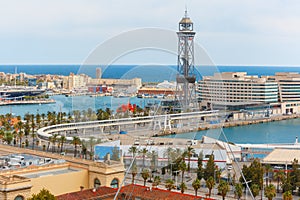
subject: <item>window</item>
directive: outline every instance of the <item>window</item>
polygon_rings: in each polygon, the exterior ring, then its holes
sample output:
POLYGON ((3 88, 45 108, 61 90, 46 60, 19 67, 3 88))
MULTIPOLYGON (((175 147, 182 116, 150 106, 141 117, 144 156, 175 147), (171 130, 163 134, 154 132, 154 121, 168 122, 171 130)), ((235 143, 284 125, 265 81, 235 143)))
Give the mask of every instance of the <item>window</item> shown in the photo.
POLYGON ((94 181, 94 188, 99 188, 101 185, 101 183, 99 179, 97 178, 95 178, 94 181))
POLYGON ((25 198, 23 196, 19 195, 13 199, 16 200, 25 200, 25 198))
POLYGON ((114 178, 111 183, 111 187, 114 188, 118 188, 118 179, 114 178))

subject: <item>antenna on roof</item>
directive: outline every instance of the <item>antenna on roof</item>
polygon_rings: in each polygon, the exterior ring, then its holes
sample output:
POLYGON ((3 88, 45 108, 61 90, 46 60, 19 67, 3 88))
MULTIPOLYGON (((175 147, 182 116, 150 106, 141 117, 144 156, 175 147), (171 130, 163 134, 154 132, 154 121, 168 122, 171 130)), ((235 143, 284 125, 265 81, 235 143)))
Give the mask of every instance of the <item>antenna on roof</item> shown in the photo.
POLYGON ((185 18, 188 18, 187 9, 187 5, 185 5, 185 18))

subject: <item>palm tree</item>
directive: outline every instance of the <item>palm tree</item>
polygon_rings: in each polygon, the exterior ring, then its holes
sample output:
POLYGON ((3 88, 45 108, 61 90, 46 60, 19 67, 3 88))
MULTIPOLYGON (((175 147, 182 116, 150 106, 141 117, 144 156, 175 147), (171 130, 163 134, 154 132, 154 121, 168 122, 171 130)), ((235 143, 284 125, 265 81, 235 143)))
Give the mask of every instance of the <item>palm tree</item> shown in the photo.
POLYGON ((135 156, 138 151, 136 146, 131 146, 128 150, 129 153, 132 153, 132 158, 133 160, 135 156))
POLYGON ((152 184, 153 187, 157 187, 160 183, 161 181, 160 176, 156 176, 155 175, 154 180, 152 184))
POLYGON ((272 172, 272 168, 271 165, 267 164, 264 166, 264 170, 266 174, 266 186, 268 186, 269 178, 269 173, 272 172))
POLYGON ((206 185, 209 190, 209 198, 211 195, 211 191, 215 184, 215 181, 213 177, 211 175, 206 181, 206 185))
POLYGON ((293 197, 291 192, 289 191, 287 191, 283 193, 283 200, 293 200, 293 197))
POLYGON ((131 171, 132 175, 132 184, 134 184, 135 179, 135 175, 136 176, 138 171, 137 168, 136 164, 133 164, 131 171))
POLYGON ((183 182, 180 184, 180 188, 182 195, 184 193, 187 188, 186 184, 183 182))
POLYGON ((187 169, 189 173, 190 171, 190 161, 193 154, 195 153, 195 149, 193 147, 189 146, 188 146, 186 150, 186 154, 188 159, 188 166, 187 169))
POLYGON ((19 121, 18 122, 16 126, 18 130, 19 145, 19 147, 21 147, 22 141, 23 135, 24 137, 24 132, 22 130, 24 126, 23 122, 21 120, 19 121))
POLYGON ((187 169, 187 168, 186 164, 184 160, 183 160, 179 163, 178 167, 179 171, 180 169, 182 173, 181 172, 182 176, 182 179, 181 183, 183 183, 184 178, 184 174, 187 169))
POLYGON ((92 160, 94 154, 94 150, 93 150, 95 145, 97 142, 96 138, 94 137, 90 137, 88 143, 89 148, 90 146, 90 160, 92 160))
POLYGON ((201 183, 199 179, 197 178, 193 181, 192 186, 193 187, 195 192, 195 196, 197 196, 197 192, 200 187, 201 187, 201 183))
POLYGON ((61 135, 59 139, 60 143, 60 151, 62 154, 63 150, 63 145, 66 141, 66 137, 63 135, 61 135))
POLYGON ((285 175, 284 170, 280 169, 282 170, 277 170, 279 171, 275 172, 274 177, 277 181, 277 193, 279 193, 279 191, 280 181, 282 184, 283 179, 284 181, 285 175))
POLYGON ((139 154, 140 152, 142 154, 143 162, 143 169, 145 166, 145 158, 148 151, 146 148, 142 148, 144 149, 140 150, 139 154))
MULTIPOLYGON (((150 163, 151 163, 150 165, 151 173, 156 170, 157 160, 158 155, 156 151, 152 151, 147 155, 151 158, 150 163)), ((150 179, 151 181, 151 176, 150 179)))
POLYGON ((229 189, 229 185, 228 182, 226 182, 222 180, 221 180, 219 185, 218 186, 218 191, 220 195, 221 195, 223 200, 225 200, 225 197, 230 188, 229 189))
POLYGON ((78 156, 77 155, 77 145, 81 144, 81 141, 79 137, 75 136, 74 135, 72 142, 70 143, 74 145, 74 157, 78 156))
POLYGON ((141 175, 144 180, 144 187, 146 184, 146 182, 149 177, 150 177, 150 173, 148 169, 143 169, 141 173, 141 175))
POLYGON ((234 192, 236 196, 238 199, 239 200, 241 199, 243 192, 243 187, 241 183, 237 183, 236 185, 235 183, 235 191, 234 192))
POLYGON ((265 196, 269 199, 267 200, 272 200, 276 195, 276 189, 274 185, 272 184, 268 184, 270 185, 266 186, 264 194, 265 194, 265 196))
POLYGON ((168 163, 166 164, 170 165, 171 153, 172 155, 173 149, 170 147, 168 147, 164 153, 164 157, 166 157, 168 161, 168 163))
POLYGON ((55 152, 55 146, 57 139, 58 134, 55 134, 50 137, 50 141, 52 144, 52 153, 55 152))
POLYGON ((174 184, 174 180, 170 179, 167 179, 165 182, 165 186, 168 191, 172 191, 171 190, 176 188, 174 184))
POLYGON ((45 113, 43 113, 41 114, 42 122, 42 123, 44 127, 45 117, 46 117, 45 113))
POLYGON ((18 132, 19 144, 20 149, 22 146, 22 139, 24 136, 24 132, 21 130, 18 132))

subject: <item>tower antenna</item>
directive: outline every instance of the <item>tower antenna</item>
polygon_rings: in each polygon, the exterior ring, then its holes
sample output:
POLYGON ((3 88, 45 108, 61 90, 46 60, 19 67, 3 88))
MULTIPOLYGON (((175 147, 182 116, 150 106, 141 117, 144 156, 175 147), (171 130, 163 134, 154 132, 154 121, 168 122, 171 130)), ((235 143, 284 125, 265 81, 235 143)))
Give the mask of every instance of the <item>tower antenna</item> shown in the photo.
POLYGON ((193 29, 193 23, 188 16, 187 9, 186 7, 184 16, 179 23, 179 31, 177 32, 178 38, 178 52, 177 69, 178 73, 176 79, 176 99, 180 102, 182 111, 186 112, 188 110, 192 110, 196 108, 197 103, 195 88, 196 79, 194 65, 194 39, 195 33, 193 29))

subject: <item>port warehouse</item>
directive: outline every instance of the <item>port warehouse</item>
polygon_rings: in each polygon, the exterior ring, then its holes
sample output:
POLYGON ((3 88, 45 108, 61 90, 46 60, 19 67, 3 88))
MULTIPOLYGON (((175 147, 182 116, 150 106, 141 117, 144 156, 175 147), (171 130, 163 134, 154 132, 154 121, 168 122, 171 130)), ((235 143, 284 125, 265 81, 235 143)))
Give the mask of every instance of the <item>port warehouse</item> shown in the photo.
POLYGON ((26 165, 9 169, 5 168, 0 170, 0 199, 6 200, 11 199, 15 199, 17 196, 20 199, 26 199, 34 193, 38 193, 41 189, 46 188, 53 194, 56 196, 66 193, 78 191, 82 188, 87 189, 102 186, 112 187, 115 188, 119 186, 124 177, 124 165, 120 162, 113 161, 107 162, 96 163, 92 161, 84 160, 71 157, 56 155, 44 152, 40 152, 27 149, 21 149, 8 146, 0 145, 0 151, 1 155, 7 158, 12 152, 16 155, 11 157, 13 157, 15 161, 20 160, 25 157, 24 162, 32 160, 32 157, 36 157, 39 161, 42 160, 49 162, 42 165, 37 164, 33 162, 30 166, 26 165), (65 184, 65 181, 60 180, 68 180, 68 184, 65 184))

